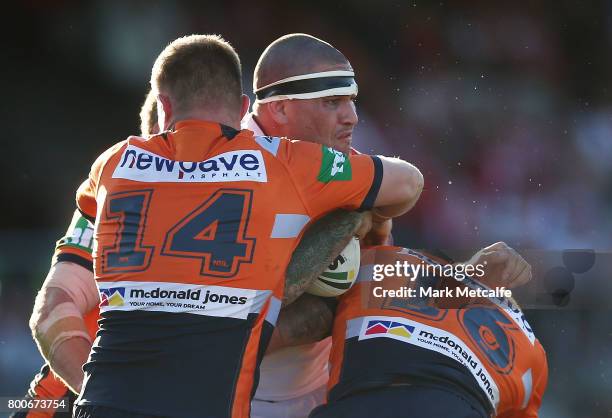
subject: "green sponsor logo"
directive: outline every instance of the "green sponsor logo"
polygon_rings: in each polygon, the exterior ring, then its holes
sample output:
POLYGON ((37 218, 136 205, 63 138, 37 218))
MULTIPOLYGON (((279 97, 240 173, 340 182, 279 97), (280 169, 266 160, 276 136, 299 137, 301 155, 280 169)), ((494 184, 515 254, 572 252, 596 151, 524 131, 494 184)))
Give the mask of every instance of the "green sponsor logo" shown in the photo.
POLYGON ((328 147, 322 146, 322 161, 320 171, 318 176, 318 180, 326 183, 332 181, 350 181, 352 178, 352 170, 349 157, 345 154, 328 147))
POLYGON ((81 249, 90 253, 92 252, 93 240, 93 231, 94 233, 93 225, 88 220, 81 216, 75 216, 67 231, 66 235, 57 242, 57 247, 69 246, 81 249))

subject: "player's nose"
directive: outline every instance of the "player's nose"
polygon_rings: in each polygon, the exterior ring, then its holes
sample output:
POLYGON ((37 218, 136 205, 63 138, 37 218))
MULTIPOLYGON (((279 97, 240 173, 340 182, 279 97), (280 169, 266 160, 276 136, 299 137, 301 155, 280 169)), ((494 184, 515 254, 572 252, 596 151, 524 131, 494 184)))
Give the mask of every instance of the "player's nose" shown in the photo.
POLYGON ((355 104, 351 99, 347 99, 342 102, 342 104, 339 116, 341 124, 345 125, 349 125, 353 126, 357 124, 358 120, 358 116, 356 112, 355 104))

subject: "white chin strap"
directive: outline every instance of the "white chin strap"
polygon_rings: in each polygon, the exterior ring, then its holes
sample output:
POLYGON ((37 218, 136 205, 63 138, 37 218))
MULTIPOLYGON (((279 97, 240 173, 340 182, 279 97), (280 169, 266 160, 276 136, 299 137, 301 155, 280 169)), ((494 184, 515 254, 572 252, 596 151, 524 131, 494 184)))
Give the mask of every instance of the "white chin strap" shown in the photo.
POLYGON ((358 93, 358 86, 354 79, 354 71, 327 71, 325 72, 312 73, 289 77, 282 79, 259 88, 254 89, 257 103, 265 103, 282 100, 307 99, 312 99, 333 96, 356 96, 358 93))

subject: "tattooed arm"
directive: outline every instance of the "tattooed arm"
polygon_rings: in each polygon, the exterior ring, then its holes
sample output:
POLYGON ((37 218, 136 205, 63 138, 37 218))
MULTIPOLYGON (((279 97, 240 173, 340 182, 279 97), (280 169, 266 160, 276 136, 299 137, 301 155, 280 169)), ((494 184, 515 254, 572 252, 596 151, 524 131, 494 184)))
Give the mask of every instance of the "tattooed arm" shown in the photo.
POLYGON ((371 227, 369 213, 361 213, 338 210, 323 217, 313 224, 305 233, 293 254, 286 272, 286 279, 283 306, 278 318, 277 324, 266 352, 269 353, 285 347, 317 342, 330 335, 333 318, 333 311, 330 305, 330 301, 304 292, 310 285, 342 251, 355 234, 365 235, 371 227))
POLYGON ((332 298, 323 298, 308 294, 302 294, 295 302, 281 310, 278 319, 277 324, 266 352, 268 354, 281 348, 317 342, 330 335, 333 321, 333 305, 337 302, 332 298))
POLYGON ((283 307, 295 301, 341 252, 356 233, 365 215, 361 213, 342 210, 336 210, 315 222, 305 233, 293 254, 287 269, 283 302, 283 307))

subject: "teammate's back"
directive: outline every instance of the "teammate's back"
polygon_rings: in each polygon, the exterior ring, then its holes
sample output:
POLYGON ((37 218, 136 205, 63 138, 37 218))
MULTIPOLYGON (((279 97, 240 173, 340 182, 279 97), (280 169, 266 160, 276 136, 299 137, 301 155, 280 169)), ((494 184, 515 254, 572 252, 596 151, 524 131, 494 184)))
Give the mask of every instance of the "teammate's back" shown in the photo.
POLYGON ((344 406, 359 410, 359 404, 350 397, 365 390, 373 400, 397 396, 409 405, 406 409, 396 404, 405 417, 422 416, 471 416, 536 417, 547 381, 546 355, 519 308, 511 301, 501 298, 473 297, 465 296, 465 289, 483 289, 480 285, 468 279, 464 282, 428 275, 418 275, 414 281, 408 276, 389 275, 381 280, 373 274, 375 266, 397 265, 438 266, 446 261, 416 251, 394 247, 377 247, 362 251, 362 265, 357 284, 342 297, 335 318, 331 361, 332 369, 329 386, 330 408, 319 412, 316 417, 344 417, 337 408, 344 406), (412 395, 423 398, 420 411, 410 400, 412 395), (438 398, 438 402, 428 402, 429 397, 438 398), (462 399, 464 407, 452 401, 462 399))
MULTIPOLYGON (((140 382, 153 382, 161 373, 175 382, 166 392, 169 399, 193 388, 204 389, 225 407, 230 407, 237 391, 248 400, 252 386, 252 377, 239 382, 241 376, 252 376, 257 356, 267 340, 261 336, 261 331, 271 332, 282 294, 284 271, 303 225, 337 205, 356 210, 366 199, 376 176, 374 161, 369 156, 347 159, 343 165, 334 165, 333 158, 325 160, 330 150, 308 143, 294 143, 276 138, 254 138, 250 131, 237 132, 209 122, 185 121, 177 123, 175 131, 144 140, 134 137, 112 148, 95 163, 90 178, 79 191, 79 207, 92 217, 94 207, 100 207, 96 231, 95 271, 102 298, 100 332, 86 370, 99 377, 86 386, 82 402, 102 396, 110 385, 123 387, 125 404, 144 401, 154 389, 140 382), (332 168, 353 170, 352 180, 326 183, 318 180, 313 166, 331 172, 332 168), (132 389, 138 383, 144 396, 140 400, 132 389), (201 380, 204 375, 216 376, 209 386, 201 380), (201 338, 224 330, 215 340, 201 338), (262 323, 267 314, 269 324, 262 323)), ((161 412, 169 401, 154 397, 147 402, 161 412)))

